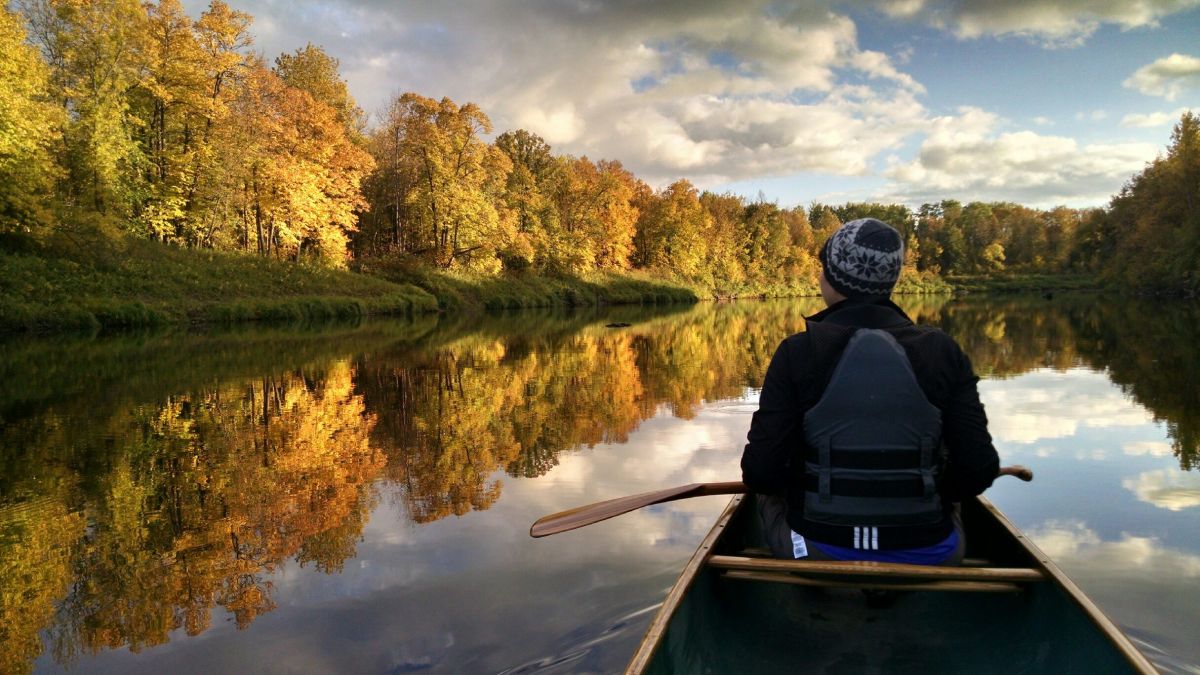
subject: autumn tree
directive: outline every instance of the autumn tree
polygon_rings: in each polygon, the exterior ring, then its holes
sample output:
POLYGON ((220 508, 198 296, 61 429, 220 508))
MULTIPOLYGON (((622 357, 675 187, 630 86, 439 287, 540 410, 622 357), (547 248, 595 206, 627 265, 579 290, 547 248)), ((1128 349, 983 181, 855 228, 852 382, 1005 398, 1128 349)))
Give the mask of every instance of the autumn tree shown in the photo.
POLYGON ((743 289, 746 276, 742 253, 748 246, 748 234, 744 224, 745 207, 743 198, 729 193, 719 195, 705 191, 700 197, 701 205, 710 216, 709 227, 705 237, 707 243, 705 267, 709 271, 715 292, 721 295, 736 295, 743 289))
POLYGON ((417 256, 444 270, 456 265, 495 270, 498 265, 495 251, 511 242, 513 229, 510 216, 497 208, 512 163, 504 152, 481 139, 493 129, 487 116, 473 102, 459 106, 447 97, 439 101, 408 92, 393 101, 371 144, 377 164, 382 168, 372 195, 380 198, 369 207, 394 219, 393 225, 403 252, 417 256))
POLYGON ((246 226, 245 199, 240 197, 246 183, 236 172, 242 165, 242 139, 237 132, 245 127, 234 116, 236 102, 243 94, 243 85, 253 61, 242 53, 252 42, 249 32, 251 18, 248 14, 234 10, 220 0, 212 0, 208 8, 194 24, 194 36, 202 57, 200 63, 204 78, 203 95, 195 120, 189 124, 186 134, 191 151, 191 166, 185 191, 185 217, 197 233, 198 242, 221 248, 237 246, 244 249, 250 246, 251 240, 246 226))
POLYGON ((814 257, 818 256, 820 250, 831 235, 841 226, 842 222, 831 207, 819 203, 815 203, 810 206, 808 213, 808 218, 814 233, 812 254, 814 257))
POLYGON ((558 213, 553 198, 563 164, 552 155, 550 146, 539 136, 523 129, 505 132, 496 137, 495 146, 507 155, 512 166, 505 183, 504 203, 515 219, 514 225, 516 230, 512 246, 502 253, 506 267, 523 268, 532 265, 536 260, 542 265, 550 256, 550 235, 558 230, 558 213))
POLYGON ((290 54, 282 54, 276 58, 274 70, 288 85, 306 92, 315 100, 329 106, 334 110, 338 121, 344 128, 349 138, 356 142, 363 142, 362 135, 366 126, 366 115, 351 95, 347 84, 339 72, 340 62, 326 53, 321 47, 309 43, 304 47, 290 54))
POLYGON ((667 271, 685 279, 699 280, 707 254, 707 243, 703 236, 712 228, 711 217, 701 205, 698 191, 686 179, 674 182, 658 194, 645 213, 641 214, 637 224, 637 261, 639 266, 667 271))
POLYGON ((243 201, 240 209, 249 232, 251 224, 258 253, 299 259, 306 250, 336 265, 344 264, 349 234, 357 227, 357 211, 366 205, 359 188, 362 178, 373 166, 370 155, 351 142, 334 109, 291 85, 261 64, 251 69, 236 111, 241 126, 240 143, 243 158, 240 167, 243 201))
POLYGON ((39 46, 51 70, 51 93, 68 117, 64 132, 64 163, 69 175, 62 188, 70 204, 125 216, 140 187, 140 170, 144 157, 135 139, 136 120, 131 113, 127 94, 141 79, 139 56, 146 33, 147 11, 138 0, 23 0, 22 4, 34 43, 39 46))
POLYGON ((775 203, 759 201, 748 205, 745 210, 745 227, 747 234, 747 244, 742 253, 743 259, 742 263, 748 278, 761 287, 776 285, 785 280, 781 279, 782 273, 793 266, 794 257, 791 245, 791 235, 782 211, 775 203))
POLYGON ((25 230, 49 220, 44 206, 60 173, 54 156, 60 139, 64 115, 62 109, 48 100, 50 91, 50 73, 38 52, 26 43, 27 36, 20 16, 0 6, 0 53, 5 54, 0 64, 0 231, 25 230))
POLYGON ((546 258, 552 267, 577 272, 593 269, 626 269, 633 252, 635 229, 639 214, 634 202, 639 191, 649 190, 618 162, 602 160, 596 164, 583 157, 564 160, 554 193, 557 215, 556 227, 552 230, 546 258))
POLYGON ((139 144, 146 161, 142 166, 143 191, 132 206, 138 233, 164 241, 197 242, 197 234, 186 220, 187 192, 192 183, 197 145, 193 139, 204 103, 206 79, 203 67, 203 55, 193 30, 193 25, 178 0, 162 0, 156 4, 147 4, 146 34, 140 43, 142 76, 130 93, 131 111, 140 122, 137 128, 139 144))

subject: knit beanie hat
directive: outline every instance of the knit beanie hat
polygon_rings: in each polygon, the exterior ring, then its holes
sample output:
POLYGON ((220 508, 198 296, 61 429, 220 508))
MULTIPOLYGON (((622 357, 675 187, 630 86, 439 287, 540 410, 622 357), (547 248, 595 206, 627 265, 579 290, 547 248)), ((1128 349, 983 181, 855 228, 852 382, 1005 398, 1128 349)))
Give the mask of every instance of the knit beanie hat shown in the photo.
POLYGON ((904 256, 902 236, 893 228, 878 219, 866 218, 847 222, 830 237, 821 250, 819 256, 827 280, 834 289, 846 297, 889 296, 899 276, 904 256))

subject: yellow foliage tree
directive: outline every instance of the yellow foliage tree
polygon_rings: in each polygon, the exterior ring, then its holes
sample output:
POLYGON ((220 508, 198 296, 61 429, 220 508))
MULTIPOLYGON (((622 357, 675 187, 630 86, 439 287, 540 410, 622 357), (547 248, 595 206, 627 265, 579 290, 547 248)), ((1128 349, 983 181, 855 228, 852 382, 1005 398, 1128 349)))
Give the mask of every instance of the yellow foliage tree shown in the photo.
POLYGON ((0 61, 0 232, 7 230, 28 230, 33 226, 45 222, 48 218, 42 206, 60 172, 53 156, 55 147, 61 139, 61 132, 64 116, 61 108, 48 101, 50 73, 37 51, 26 43, 27 36, 20 16, 0 5, 0 51, 4 56, 0 61))
POLYGON ((238 206, 247 232, 253 231, 258 253, 299 260, 306 251, 337 266, 346 264, 348 236, 357 227, 357 211, 366 206, 359 187, 363 176, 373 168, 372 157, 349 139, 333 107, 316 100, 308 93, 290 86, 260 63, 251 68, 236 106, 242 162, 239 167, 242 201, 238 206))
POLYGON ((515 233, 514 220, 501 203, 511 161, 503 151, 482 141, 481 135, 492 132, 491 122, 473 102, 459 106, 447 97, 439 101, 407 92, 393 101, 371 143, 376 161, 385 171, 379 191, 391 205, 376 203, 372 208, 390 210, 403 252, 420 257, 443 269, 458 266, 494 271, 500 266, 495 252, 510 244, 515 233))

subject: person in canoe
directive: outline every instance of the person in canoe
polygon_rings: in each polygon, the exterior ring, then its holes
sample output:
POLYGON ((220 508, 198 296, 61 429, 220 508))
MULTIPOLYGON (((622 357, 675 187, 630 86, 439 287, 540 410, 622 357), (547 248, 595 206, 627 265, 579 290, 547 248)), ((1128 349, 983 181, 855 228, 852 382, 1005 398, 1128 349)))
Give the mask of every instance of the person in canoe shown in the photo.
POLYGON ((773 556, 786 559, 863 560, 953 566, 962 560, 965 543, 955 504, 985 491, 997 475, 1000 460, 991 440, 972 365, 955 340, 937 328, 916 325, 890 298, 904 259, 903 237, 885 222, 869 218, 850 221, 832 234, 820 252, 822 296, 828 307, 807 319, 807 331, 783 339, 769 364, 740 464, 746 489, 758 494, 757 503, 773 556))

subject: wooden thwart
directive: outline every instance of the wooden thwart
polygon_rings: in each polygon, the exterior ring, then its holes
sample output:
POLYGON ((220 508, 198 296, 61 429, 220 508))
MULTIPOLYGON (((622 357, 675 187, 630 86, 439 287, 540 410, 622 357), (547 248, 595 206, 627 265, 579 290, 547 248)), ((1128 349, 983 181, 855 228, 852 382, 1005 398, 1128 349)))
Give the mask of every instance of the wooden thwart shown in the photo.
POLYGON ((959 581, 929 581, 908 583, 899 579, 892 581, 841 581, 829 579, 815 579, 784 572, 764 572, 740 570, 727 570, 722 576, 729 579, 771 582, 815 587, 864 589, 871 590, 893 590, 1014 593, 1023 591, 1022 585, 1008 582, 959 581))
POLYGON ((909 580, 938 582, 950 581, 1026 583, 1043 581, 1047 578, 1041 570, 1029 568, 971 567, 945 567, 859 561, 830 562, 816 561, 771 559, 737 556, 713 555, 708 558, 708 564, 717 568, 742 571, 799 574, 810 576, 837 576, 860 577, 879 580, 884 583, 904 582, 909 580))
MULTIPOLYGON (((768 547, 748 547, 738 551, 736 555, 752 558, 773 558, 768 547)), ((960 563, 960 567, 994 567, 992 561, 980 558, 964 558, 960 563)))

